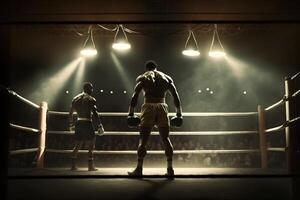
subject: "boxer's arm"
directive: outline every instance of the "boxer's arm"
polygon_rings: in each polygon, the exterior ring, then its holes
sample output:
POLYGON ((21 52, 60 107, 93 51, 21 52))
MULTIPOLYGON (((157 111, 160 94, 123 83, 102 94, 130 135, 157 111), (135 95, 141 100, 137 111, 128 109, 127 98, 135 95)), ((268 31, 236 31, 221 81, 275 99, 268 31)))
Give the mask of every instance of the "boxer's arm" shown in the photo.
POLYGON ((171 94, 172 95, 174 100, 174 104, 176 108, 176 115, 178 116, 182 116, 182 109, 180 99, 176 88, 173 82, 171 82, 170 85, 169 90, 171 94))
POLYGON ((102 124, 98 113, 97 111, 96 100, 93 101, 92 109, 93 117, 94 115, 97 120, 98 126, 102 124))
POLYGON ((97 127, 98 133, 99 135, 103 135, 105 131, 101 122, 100 117, 97 111, 96 101, 94 98, 92 107, 92 111, 93 117, 94 115, 97 119, 98 125, 98 129, 97 127))
POLYGON ((74 100, 73 100, 70 108, 68 120, 69 120, 69 126, 73 125, 74 121, 73 116, 74 110, 75 112, 74 107, 74 100))
POLYGON ((142 82, 138 82, 135 87, 134 92, 132 96, 132 97, 129 109, 129 115, 133 115, 134 113, 134 108, 136 107, 138 100, 139 95, 142 89, 142 82))

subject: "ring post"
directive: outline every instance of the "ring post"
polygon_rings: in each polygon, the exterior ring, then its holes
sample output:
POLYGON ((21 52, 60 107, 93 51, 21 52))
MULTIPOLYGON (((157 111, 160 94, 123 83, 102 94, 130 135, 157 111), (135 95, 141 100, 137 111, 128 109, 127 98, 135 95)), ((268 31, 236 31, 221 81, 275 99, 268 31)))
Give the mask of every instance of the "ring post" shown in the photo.
POLYGON ((265 169, 268 168, 267 159, 267 145, 266 134, 265 129, 266 131, 265 120, 265 112, 264 108, 261 107, 263 106, 258 105, 258 117, 259 135, 259 140, 261 156, 261 168, 265 169))
MULTIPOLYGON (((285 146, 286 150, 286 159, 287 169, 290 174, 291 170, 291 165, 290 144, 290 130, 289 126, 286 126, 285 129, 285 134, 286 142, 285 146)), ((290 94, 289 89, 290 78, 289 77, 285 77, 285 95, 286 99, 285 104, 285 111, 286 121, 288 122, 290 119, 290 105, 289 98, 288 98, 290 94)))
POLYGON ((36 160, 36 167, 39 168, 43 168, 44 166, 44 159, 46 134, 46 130, 47 124, 46 125, 47 115, 48 106, 47 102, 41 102, 39 110, 39 126, 38 128, 40 133, 39 136, 38 148, 38 152, 36 160))
POLYGON ((299 117, 299 103, 296 99, 296 98, 292 96, 296 88, 295 79, 299 74, 298 72, 297 74, 292 77, 285 77, 285 94, 287 98, 286 99, 285 107, 286 111, 286 119, 287 125, 285 128, 286 143, 286 147, 287 169, 290 174, 300 174, 300 137, 298 133, 299 127, 299 123, 291 124, 287 122, 291 122, 298 117, 299 117))

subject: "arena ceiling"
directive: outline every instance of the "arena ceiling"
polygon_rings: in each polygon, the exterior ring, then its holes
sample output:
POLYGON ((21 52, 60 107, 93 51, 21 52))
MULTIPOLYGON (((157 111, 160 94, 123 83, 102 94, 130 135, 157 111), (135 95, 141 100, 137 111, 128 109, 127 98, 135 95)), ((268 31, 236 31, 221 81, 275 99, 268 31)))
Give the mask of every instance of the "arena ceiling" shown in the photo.
POLYGON ((26 23, 71 23, 78 22, 82 23, 97 22, 107 23, 126 22, 133 23, 140 22, 144 23, 159 22, 212 22, 216 21, 223 22, 232 22, 243 21, 241 22, 257 21, 261 22, 268 21, 296 21, 300 19, 300 7, 297 1, 273 0, 245 0, 241 1, 235 0, 212 0, 208 1, 188 0, 180 0, 176 1, 166 0, 149 0, 145 1, 135 0, 126 0, 122 1, 118 0, 102 1, 68 0, 63 1, 57 0, 48 1, 44 0, 29 0, 25 1, 11 0, 1 6, 1 22, 26 23))

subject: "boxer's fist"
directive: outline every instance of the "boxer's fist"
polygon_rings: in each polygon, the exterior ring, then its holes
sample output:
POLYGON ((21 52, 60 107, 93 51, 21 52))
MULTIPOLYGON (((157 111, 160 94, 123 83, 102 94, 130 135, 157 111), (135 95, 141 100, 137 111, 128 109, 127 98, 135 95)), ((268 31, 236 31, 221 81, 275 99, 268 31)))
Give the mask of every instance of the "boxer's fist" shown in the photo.
POLYGON ((73 122, 69 122, 69 131, 71 132, 75 131, 75 124, 73 122))
POLYGON ((182 113, 178 113, 178 114, 175 115, 177 116, 172 117, 170 121, 170 125, 173 127, 181 127, 183 123, 183 118, 181 114, 182 113))
POLYGON ((127 118, 127 122, 128 126, 132 128, 133 127, 137 127, 141 122, 141 120, 138 116, 131 113, 132 114, 129 114, 127 118))
POLYGON ((99 123, 98 128, 97 132, 98 130, 98 135, 101 135, 99 136, 103 135, 105 131, 102 124, 100 124, 99 123))

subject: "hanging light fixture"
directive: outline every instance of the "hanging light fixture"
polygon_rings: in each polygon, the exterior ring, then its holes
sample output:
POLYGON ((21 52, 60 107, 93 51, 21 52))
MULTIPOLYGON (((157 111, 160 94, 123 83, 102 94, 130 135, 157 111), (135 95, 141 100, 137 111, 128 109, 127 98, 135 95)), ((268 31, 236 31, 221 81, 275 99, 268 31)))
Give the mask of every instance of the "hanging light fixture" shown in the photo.
POLYGON ((114 43, 112 44, 112 48, 116 50, 124 51, 130 49, 131 47, 130 42, 129 44, 127 36, 124 30, 124 27, 122 25, 118 25, 115 36, 114 37, 114 43))
POLYGON ((197 42, 195 37, 193 31, 190 30, 189 33, 189 35, 187 39, 185 44, 185 48, 182 52, 183 55, 192 57, 199 56, 200 54, 197 42))
POLYGON ((81 55, 85 57, 92 57, 98 54, 97 53, 97 52, 93 38, 93 30, 91 25, 88 30, 88 35, 83 46, 83 48, 80 52, 81 55))
POLYGON ((214 25, 214 30, 213 35, 212 42, 210 47, 209 56, 215 58, 221 58, 225 56, 226 56, 226 54, 222 44, 220 40, 217 28, 217 24, 214 25), (217 40, 217 42, 215 42, 215 37, 217 40))

